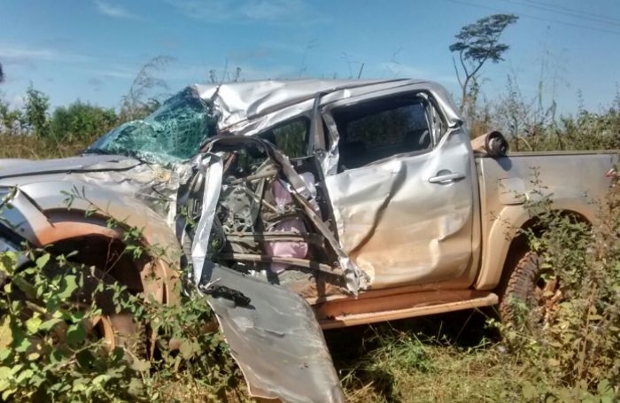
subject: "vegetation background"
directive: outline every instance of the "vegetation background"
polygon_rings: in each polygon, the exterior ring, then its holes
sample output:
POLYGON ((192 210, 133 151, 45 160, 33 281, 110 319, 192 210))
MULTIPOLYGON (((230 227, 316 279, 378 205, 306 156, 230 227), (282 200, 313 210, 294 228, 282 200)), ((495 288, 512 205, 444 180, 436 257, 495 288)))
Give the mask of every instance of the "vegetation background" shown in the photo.
MULTIPOLYGON (((613 402, 620 394, 620 184, 616 173, 606 199, 598 200, 599 218, 589 227, 554 214, 546 198, 531 208, 542 214, 545 231, 522 234, 538 254, 551 279, 560 278, 553 315, 544 328, 529 327, 525 311, 521 326, 498 324, 494 310, 459 313, 326 332, 326 336, 349 401, 354 402, 613 402)), ((9 384, 0 383, 0 391, 10 391, 18 401, 39 396, 45 385, 60 385, 64 392, 53 396, 59 401, 83 400, 120 401, 244 401, 243 383, 231 360, 222 358, 226 348, 219 339, 201 336, 200 326, 209 314, 206 306, 188 300, 183 306, 167 311, 163 308, 140 310, 143 315, 152 315, 170 324, 169 334, 183 335, 189 346, 179 357, 161 357, 144 365, 125 366, 111 359, 97 371, 86 373, 79 363, 66 357, 35 374, 42 382, 30 384, 23 372, 30 369, 32 358, 13 347, 0 355, 0 373, 19 366, 9 384), (114 382, 124 388, 108 388, 114 382)), ((545 99, 543 89, 548 84, 540 80, 538 96, 527 100, 519 90, 518 77, 507 76, 505 92, 497 99, 487 100, 482 91, 481 54, 473 54, 472 67, 461 57, 464 77, 460 100, 473 138, 492 129, 502 131, 509 139, 512 151, 620 150, 620 90, 613 103, 595 111, 582 108, 568 115, 557 113, 554 99, 545 99)), ((157 78, 157 71, 165 66, 167 58, 159 57, 146 64, 116 109, 107 109, 79 101, 51 110, 48 97, 31 85, 22 108, 14 108, 0 95, 0 158, 56 158, 75 155, 103 133, 128 120, 147 115, 158 106, 161 99, 150 94, 167 92, 166 84, 157 78)), ((458 54, 468 49, 467 34, 473 26, 464 27, 450 50, 458 54)), ((38 279, 42 292, 59 285, 38 279)), ((501 31, 517 19, 503 18, 501 31)), ((234 80, 243 79, 243 72, 237 68, 234 80)), ((491 46, 501 45, 498 34, 491 46)), ((10 261, 4 261, 5 271, 10 271, 10 261)), ((499 62, 506 48, 495 56, 499 62)))

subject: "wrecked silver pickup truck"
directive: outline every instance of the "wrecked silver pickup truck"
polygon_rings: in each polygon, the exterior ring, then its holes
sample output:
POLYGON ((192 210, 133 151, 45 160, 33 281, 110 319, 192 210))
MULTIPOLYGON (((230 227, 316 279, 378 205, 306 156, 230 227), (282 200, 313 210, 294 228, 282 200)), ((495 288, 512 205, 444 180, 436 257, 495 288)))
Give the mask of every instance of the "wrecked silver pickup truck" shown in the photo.
MULTIPOLYGON (((499 135, 484 137, 482 147, 473 145, 453 102, 442 87, 428 80, 332 80, 268 81, 191 86, 171 98, 145 120, 126 123, 104 135, 78 157, 49 161, 0 160, 0 191, 12 208, 4 210, 0 238, 4 250, 17 250, 24 241, 37 246, 53 245, 54 253, 78 250, 80 262, 99 267, 132 291, 142 291, 167 304, 176 302, 181 267, 191 267, 191 284, 206 292, 231 350, 245 376, 252 396, 291 402, 343 402, 344 398, 321 330, 501 304, 511 296, 529 300, 541 282, 514 269, 528 263, 531 253, 517 231, 536 223, 523 204, 536 195, 530 169, 538 168, 539 178, 553 198, 553 207, 586 222, 593 219, 595 207, 588 200, 602 196, 610 183, 604 174, 617 157, 614 153, 506 155, 499 135), (141 230, 142 244, 164 250, 140 261, 112 251, 123 251, 123 229, 106 226, 108 217, 141 230), (225 293, 212 293, 215 286, 242 294, 246 303, 240 304, 225 293), (76 191, 85 196, 73 199, 69 210, 66 195, 76 191), (84 214, 96 205, 98 214, 84 214)), ((116 332, 133 331, 127 322, 111 320, 116 332)))

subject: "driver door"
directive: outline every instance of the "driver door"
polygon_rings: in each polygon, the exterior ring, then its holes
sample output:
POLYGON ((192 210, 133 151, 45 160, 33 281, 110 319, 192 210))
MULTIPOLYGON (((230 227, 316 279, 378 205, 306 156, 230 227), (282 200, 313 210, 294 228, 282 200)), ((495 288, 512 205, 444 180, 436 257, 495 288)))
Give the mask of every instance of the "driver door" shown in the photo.
POLYGON ((375 289, 462 279, 468 281, 472 257, 472 235, 474 204, 473 192, 475 188, 471 162, 471 149, 468 136, 458 127, 448 128, 431 96, 425 93, 405 93, 365 101, 353 100, 334 105, 325 114, 331 128, 336 128, 339 141, 339 172, 326 178, 326 185, 333 208, 341 244, 356 264, 370 276, 370 287, 375 289))

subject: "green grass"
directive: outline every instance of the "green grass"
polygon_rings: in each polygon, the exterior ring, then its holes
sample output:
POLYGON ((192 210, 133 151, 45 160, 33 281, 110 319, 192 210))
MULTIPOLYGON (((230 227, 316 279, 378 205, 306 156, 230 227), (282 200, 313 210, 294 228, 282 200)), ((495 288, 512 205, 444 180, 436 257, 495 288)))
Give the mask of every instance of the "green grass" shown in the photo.
MULTIPOLYGON (((493 316, 493 311, 465 311, 387 323, 326 331, 325 336, 347 397, 347 402, 355 403, 436 402, 514 402, 525 401, 522 391, 529 385, 529 379, 523 367, 501 342, 496 330, 486 327, 487 314, 493 316)), ((233 403, 248 401, 242 380, 235 390, 229 390, 226 396, 213 397, 208 386, 193 377, 181 373, 175 381, 158 382, 158 386, 169 401, 189 402, 222 401, 233 403)))
POLYGON ((91 143, 91 139, 78 141, 52 140, 43 140, 31 135, 16 136, 3 134, 0 133, 0 142, 3 146, 0 149, 0 158, 46 159, 68 157, 77 155, 91 143))
POLYGON ((383 324, 376 326, 364 326, 325 333, 334 355, 334 360, 346 390, 348 402, 479 402, 519 401, 520 385, 523 379, 518 366, 500 343, 497 333, 485 325, 487 312, 464 311, 447 314, 383 324))

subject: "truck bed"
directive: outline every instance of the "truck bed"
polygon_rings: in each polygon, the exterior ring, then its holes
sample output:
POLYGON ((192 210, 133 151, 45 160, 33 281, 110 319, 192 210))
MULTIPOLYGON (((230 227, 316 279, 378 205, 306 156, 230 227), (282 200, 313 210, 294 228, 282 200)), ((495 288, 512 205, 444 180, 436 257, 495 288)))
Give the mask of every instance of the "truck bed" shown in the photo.
POLYGON ((620 152, 616 151, 563 152, 525 153, 514 153, 505 157, 495 158, 476 156, 475 163, 478 175, 481 246, 480 260, 483 264, 474 288, 481 290, 491 289, 497 285, 510 242, 505 239, 513 237, 518 229, 532 218, 529 211, 524 207, 525 202, 548 196, 553 202, 553 208, 571 213, 591 222, 596 218, 597 206, 594 202, 605 197, 610 181, 606 174, 620 159, 620 152))

